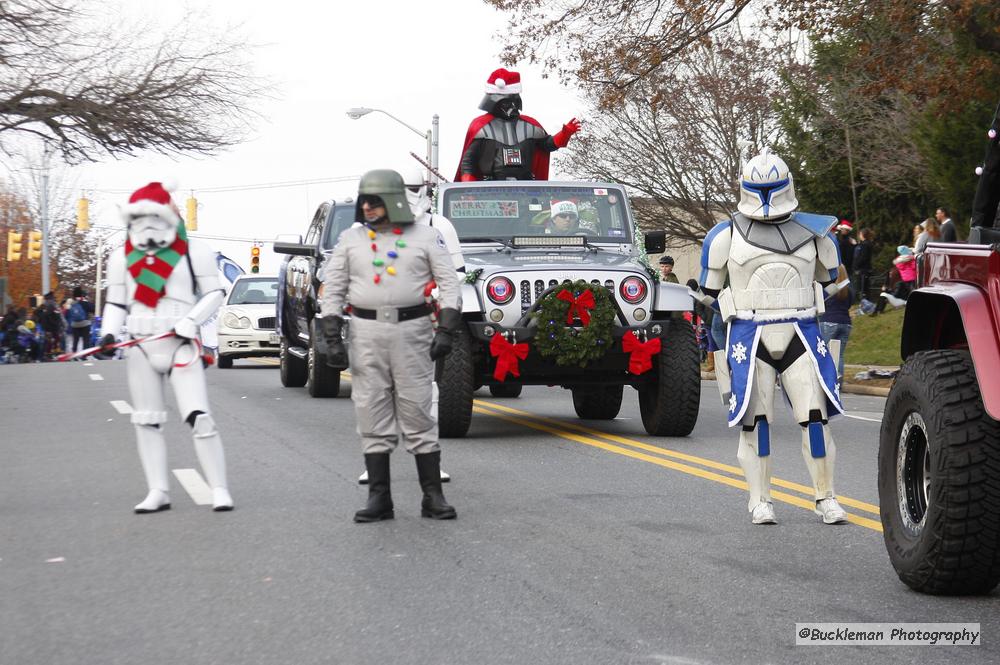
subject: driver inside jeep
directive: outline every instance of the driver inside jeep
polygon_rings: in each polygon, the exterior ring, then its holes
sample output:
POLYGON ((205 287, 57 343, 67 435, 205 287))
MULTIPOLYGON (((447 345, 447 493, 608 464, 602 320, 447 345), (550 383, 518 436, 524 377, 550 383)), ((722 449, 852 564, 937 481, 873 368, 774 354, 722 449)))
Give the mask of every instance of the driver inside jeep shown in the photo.
POLYGON ((592 233, 589 228, 581 227, 581 219, 577 204, 572 201, 567 200, 563 201, 552 201, 550 210, 537 216, 531 223, 536 229, 536 233, 559 235, 582 235, 592 233))

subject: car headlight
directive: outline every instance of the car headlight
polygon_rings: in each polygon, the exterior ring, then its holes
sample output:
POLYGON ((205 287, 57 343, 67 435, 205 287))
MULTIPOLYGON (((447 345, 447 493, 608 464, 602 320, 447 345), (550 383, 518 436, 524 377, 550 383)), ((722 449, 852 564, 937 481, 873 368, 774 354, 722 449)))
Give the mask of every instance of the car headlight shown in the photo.
POLYGON ((630 276, 621 283, 619 290, 621 297, 628 303, 633 305, 641 301, 645 298, 647 290, 645 281, 640 278, 634 276, 630 276))
POLYGON ((222 318, 222 322, 225 327, 236 329, 244 329, 252 327, 250 319, 236 314, 232 312, 227 312, 222 318))

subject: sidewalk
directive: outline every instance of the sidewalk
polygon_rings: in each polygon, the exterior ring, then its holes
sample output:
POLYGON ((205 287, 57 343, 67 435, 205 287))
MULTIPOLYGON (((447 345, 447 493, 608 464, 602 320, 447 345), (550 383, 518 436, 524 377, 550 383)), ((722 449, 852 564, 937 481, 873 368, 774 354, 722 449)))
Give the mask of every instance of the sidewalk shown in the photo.
MULTIPOLYGON (((844 380, 842 387, 842 393, 886 397, 894 379, 879 379, 857 380, 853 377, 860 372, 868 370, 877 370, 898 371, 899 367, 868 365, 845 365, 844 380)), ((702 370, 701 375, 702 380, 716 380, 715 372, 709 372, 702 370)))

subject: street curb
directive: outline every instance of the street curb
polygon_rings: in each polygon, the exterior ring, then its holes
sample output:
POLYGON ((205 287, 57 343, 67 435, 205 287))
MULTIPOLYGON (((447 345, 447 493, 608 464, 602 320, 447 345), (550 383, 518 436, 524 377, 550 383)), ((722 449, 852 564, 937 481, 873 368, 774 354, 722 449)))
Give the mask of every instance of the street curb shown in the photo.
MULTIPOLYGON (((843 385, 841 391, 844 393, 871 396, 877 396, 884 397, 888 396, 890 390, 889 388, 870 386, 865 386, 848 383, 843 385)), ((701 371, 701 380, 716 380, 715 372, 709 372, 701 371)))

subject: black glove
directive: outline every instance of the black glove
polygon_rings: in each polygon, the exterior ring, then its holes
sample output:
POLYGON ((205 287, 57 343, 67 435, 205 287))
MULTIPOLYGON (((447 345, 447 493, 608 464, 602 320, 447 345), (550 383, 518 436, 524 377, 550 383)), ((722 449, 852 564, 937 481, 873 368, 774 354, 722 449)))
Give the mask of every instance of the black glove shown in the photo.
POLYGON ((451 352, 454 344, 454 338, 459 329, 462 324, 461 313, 455 309, 447 308, 440 311, 438 318, 438 327, 430 348, 430 356, 433 360, 437 360, 446 356, 451 352))
POLYGON ((327 346, 326 363, 329 367, 340 368, 344 368, 348 366, 348 353, 342 337, 342 329, 344 322, 343 316, 328 316, 320 318, 321 329, 327 346))
POLYGON ((94 353, 94 356, 100 359, 107 359, 113 357, 115 349, 109 348, 117 342, 113 334, 107 333, 101 339, 99 343, 100 350, 94 353))

